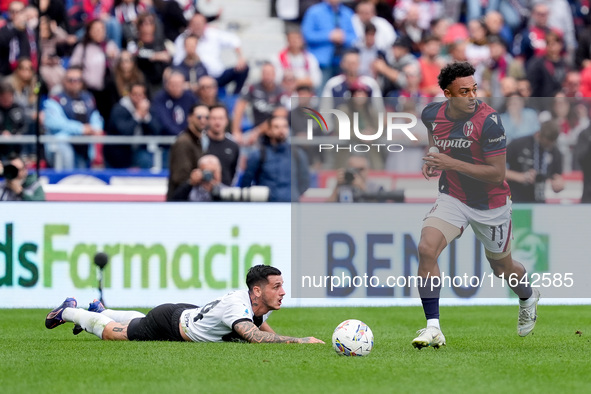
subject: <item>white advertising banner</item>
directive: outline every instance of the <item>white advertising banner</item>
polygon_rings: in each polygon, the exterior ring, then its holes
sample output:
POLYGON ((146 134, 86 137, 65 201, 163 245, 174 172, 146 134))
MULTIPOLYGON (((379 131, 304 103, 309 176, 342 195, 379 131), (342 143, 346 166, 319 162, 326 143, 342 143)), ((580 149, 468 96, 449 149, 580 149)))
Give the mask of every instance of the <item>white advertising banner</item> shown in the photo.
MULTIPOLYGON (((234 289, 245 288, 245 275, 250 266, 261 263, 274 265, 283 272, 287 294, 283 304, 289 306, 364 305, 418 305, 417 290, 408 280, 417 270, 417 251, 422 219, 431 206, 415 204, 350 204, 346 207, 336 204, 252 204, 72 203, 2 203, 0 213, 0 308, 33 307, 52 308, 69 296, 76 296, 81 306, 98 297, 98 268, 92 263, 96 253, 103 252, 111 257, 103 275, 104 300, 109 307, 151 307, 167 302, 205 303, 234 289)), ((561 206, 513 206, 513 256, 527 267, 544 297, 554 297, 560 302, 590 302, 591 292, 585 282, 591 275, 591 243, 587 239, 591 205, 561 206)), ((443 303, 506 303, 512 296, 505 282, 493 277, 481 246, 470 229, 444 251, 439 261, 441 271, 450 277, 451 286, 443 285, 443 303), (473 278, 478 278, 483 285, 474 287, 473 278)))

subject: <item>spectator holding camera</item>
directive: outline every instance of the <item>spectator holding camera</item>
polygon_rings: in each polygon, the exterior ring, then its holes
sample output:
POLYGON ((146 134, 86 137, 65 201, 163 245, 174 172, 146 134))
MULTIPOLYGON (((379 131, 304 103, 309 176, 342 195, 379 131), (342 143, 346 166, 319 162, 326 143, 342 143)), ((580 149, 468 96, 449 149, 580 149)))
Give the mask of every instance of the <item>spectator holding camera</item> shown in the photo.
POLYGON ((5 180, 0 181, 0 201, 45 201, 45 195, 41 185, 35 174, 29 174, 23 159, 16 155, 11 155, 8 163, 4 166, 0 161, 0 173, 5 180))
POLYGON ((327 202, 345 202, 349 203, 354 202, 358 202, 360 195, 367 192, 368 184, 369 160, 363 156, 350 156, 347 161, 347 167, 337 170, 337 184, 327 202))
POLYGON ((189 180, 179 187, 175 192, 173 196, 173 201, 211 202, 217 200, 219 194, 219 190, 228 186, 222 183, 222 167, 219 159, 215 156, 210 154, 206 154, 199 159, 198 163, 198 167, 191 172, 189 180))
POLYGON ((193 170, 198 168, 198 161, 203 155, 203 149, 201 140, 203 131, 208 127, 209 115, 209 109, 205 106, 196 104, 192 106, 187 119, 187 128, 179 134, 175 142, 170 149, 170 158, 167 201, 174 201, 174 196, 177 188, 189 180, 193 170))
POLYGON ((282 202, 299 201, 300 196, 309 188, 309 180, 308 161, 304 152, 297 148, 292 149, 291 145, 286 141, 289 134, 289 128, 287 118, 278 116, 273 116, 268 121, 268 126, 261 140, 261 148, 252 152, 247 158, 247 167, 241 181, 240 187, 249 187, 253 185, 269 187, 269 202, 282 202), (292 185, 292 180, 297 183, 292 185))

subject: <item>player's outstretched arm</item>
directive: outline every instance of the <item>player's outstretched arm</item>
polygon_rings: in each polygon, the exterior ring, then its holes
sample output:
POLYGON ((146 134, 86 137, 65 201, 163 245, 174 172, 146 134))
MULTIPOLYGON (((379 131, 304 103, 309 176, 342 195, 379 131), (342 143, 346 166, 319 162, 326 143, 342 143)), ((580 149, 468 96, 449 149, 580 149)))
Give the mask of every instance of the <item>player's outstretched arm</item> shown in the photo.
POLYGON ((277 335, 276 333, 264 331, 260 330, 252 321, 243 321, 238 323, 234 326, 234 330, 243 338, 250 343, 320 343, 324 344, 324 342, 316 338, 312 337, 301 338, 277 335))

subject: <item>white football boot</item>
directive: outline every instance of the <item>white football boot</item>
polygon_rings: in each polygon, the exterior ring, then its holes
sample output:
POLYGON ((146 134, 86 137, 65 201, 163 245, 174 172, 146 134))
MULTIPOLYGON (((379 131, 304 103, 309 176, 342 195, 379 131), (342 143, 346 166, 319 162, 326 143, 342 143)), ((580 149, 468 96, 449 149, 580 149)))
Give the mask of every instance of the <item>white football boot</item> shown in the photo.
POLYGON ((537 305, 539 301, 540 295, 539 291, 537 289, 533 289, 533 293, 530 299, 534 299, 530 306, 524 307, 520 305, 519 312, 517 330, 519 336, 524 337, 528 335, 534 328, 536 323, 537 317, 537 305))
POLYGON ((416 348, 421 349, 421 348, 430 346, 436 348, 446 345, 445 338, 443 334, 439 328, 433 326, 429 326, 416 332, 419 335, 412 341, 412 345, 416 348))

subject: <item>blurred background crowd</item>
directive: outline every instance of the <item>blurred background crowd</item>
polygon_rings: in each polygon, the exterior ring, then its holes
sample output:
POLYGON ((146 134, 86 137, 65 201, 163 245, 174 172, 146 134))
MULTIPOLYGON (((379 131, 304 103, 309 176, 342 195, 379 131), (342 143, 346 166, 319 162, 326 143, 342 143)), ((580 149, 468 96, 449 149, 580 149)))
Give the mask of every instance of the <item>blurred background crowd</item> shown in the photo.
MULTIPOLYGON (((380 99, 384 109, 419 114, 425 104, 443 95, 436 81, 441 67, 453 61, 468 61, 475 66, 480 96, 500 112, 506 131, 511 153, 508 180, 526 187, 547 182, 556 193, 564 188, 562 174, 581 173, 586 185, 583 200, 591 203, 591 133, 589 115, 591 88, 591 20, 589 0, 168 0, 67 0, 1 1, 0 6, 0 159, 30 172, 35 166, 62 171, 114 169, 151 169, 168 176, 168 200, 209 201, 212 187, 264 185, 270 188, 270 201, 294 201, 318 183, 319 173, 340 169, 335 175, 337 186, 349 182, 363 184, 363 171, 384 171, 396 174, 419 174, 426 138, 414 146, 405 145, 410 156, 382 153, 367 155, 352 165, 337 155, 321 156, 304 143, 307 123, 289 114, 302 108, 320 109, 323 105, 360 114, 362 132, 375 132, 380 99), (120 143, 77 143, 71 138, 79 136, 148 137, 137 144, 122 138, 120 143), (34 144, 20 142, 14 137, 40 134, 54 137, 37 150, 34 144), (239 18, 251 9, 263 10, 258 16, 239 18), (247 33, 258 25, 261 29, 256 37, 247 33)), ((330 137, 330 130, 313 129, 316 135, 330 137)), ((543 202, 544 196, 535 196, 533 201, 543 202)))

